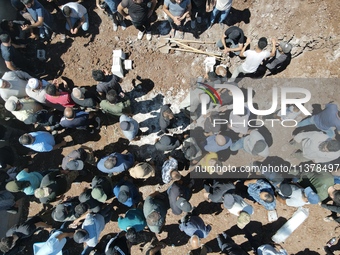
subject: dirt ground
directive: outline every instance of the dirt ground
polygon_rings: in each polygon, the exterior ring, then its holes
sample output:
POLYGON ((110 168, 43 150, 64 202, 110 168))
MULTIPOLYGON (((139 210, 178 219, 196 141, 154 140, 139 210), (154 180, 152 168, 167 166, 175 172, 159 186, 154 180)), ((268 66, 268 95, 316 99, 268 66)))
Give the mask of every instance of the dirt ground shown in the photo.
MULTIPOLYGON (((204 74, 204 61, 206 56, 182 52, 160 53, 157 48, 160 44, 160 38, 164 37, 170 29, 161 10, 162 2, 158 2, 157 11, 158 20, 152 24, 153 38, 150 43, 145 37, 141 41, 137 40, 137 30, 130 24, 124 32, 119 28, 117 32, 112 32, 112 23, 102 11, 95 9, 95 0, 85 0, 84 4, 90 9, 90 29, 88 33, 75 37, 68 36, 66 43, 61 43, 58 35, 47 48, 47 55, 50 60, 46 63, 47 79, 63 76, 71 80, 75 86, 92 86, 96 84, 91 76, 91 69, 110 69, 112 61, 112 50, 121 49, 127 54, 127 58, 133 61, 133 68, 125 76, 122 83, 123 90, 136 98, 135 117, 140 123, 143 131, 148 131, 149 135, 134 143, 128 144, 127 140, 123 139, 115 120, 103 117, 103 125, 98 135, 89 136, 80 132, 70 132, 76 146, 62 150, 46 155, 36 155, 33 168, 46 169, 57 168, 61 161, 62 157, 81 144, 92 147, 96 152, 97 159, 114 151, 121 152, 126 149, 135 151, 138 159, 153 158, 157 165, 158 173, 154 180, 138 183, 144 198, 157 189, 165 190, 167 186, 161 186, 160 167, 165 156, 155 151, 152 145, 157 135, 157 114, 162 103, 171 103, 175 112, 179 113, 178 104, 187 94, 192 81, 204 74), (134 89, 133 82, 139 76, 144 82, 142 92, 134 89)), ((340 49, 339 31, 340 17, 337 12, 339 5, 337 0, 316 1, 312 0, 298 1, 289 0, 283 1, 268 0, 264 1, 245 1, 234 1, 232 10, 223 29, 216 23, 211 30, 206 30, 206 19, 198 27, 199 41, 216 41, 228 26, 233 25, 239 26, 252 41, 251 47, 262 36, 273 38, 288 40, 293 44, 293 59, 287 69, 273 77, 283 79, 292 85, 297 82, 296 78, 304 78, 304 84, 313 94, 312 103, 324 104, 330 101, 340 102, 336 87, 340 80, 335 79, 327 86, 319 81, 311 80, 307 82, 306 78, 338 78, 340 49)), ((289 254, 325 254, 323 247, 330 238, 340 234, 335 229, 337 223, 324 223, 323 218, 328 215, 327 211, 316 205, 309 205, 309 218, 282 244, 289 254)), ((205 223, 212 225, 212 230, 208 237, 202 241, 213 249, 213 254, 218 254, 216 235, 226 230, 229 235, 246 250, 251 250, 241 230, 235 226, 236 217, 229 214, 218 205, 203 201, 202 180, 197 180, 191 203, 198 208, 205 223)), ((279 219, 272 223, 268 222, 267 213, 261 206, 254 204, 255 213, 252 217, 251 228, 255 236, 264 243, 268 242, 273 234, 291 217, 296 209, 278 204, 277 209, 279 219)), ((157 237, 168 245, 161 253, 166 255, 185 254, 189 251, 188 237, 179 231, 177 222, 182 216, 173 216, 169 210, 164 231, 157 237)), ((274 143, 270 154, 284 156, 289 154, 289 148, 283 146, 291 137, 291 130, 272 128, 274 143)), ((270 96, 266 94, 271 85, 257 85, 257 99, 266 107, 270 96)), ((82 189, 89 186, 89 179, 83 182, 74 183, 66 196, 76 196, 81 193, 82 189)), ((241 152, 229 160, 231 164, 248 164, 251 159, 241 152)), ((231 73, 241 60, 236 57, 221 63, 227 65, 231 73)), ((115 220, 106 226, 103 235, 118 232, 117 224, 115 220)), ((190 45, 208 51, 218 51, 213 44, 199 44, 191 43, 190 45)), ((29 208, 29 216, 37 214, 43 207, 32 201, 29 208)), ((79 254, 81 247, 70 240, 66 247, 74 254, 79 254)), ((243 80, 241 87, 254 86, 253 80, 248 78, 243 80)), ((132 247, 132 254, 142 254, 139 247, 132 247)), ((42 231, 35 239, 40 240, 48 234, 42 231)), ((184 39, 196 39, 189 31, 184 39)), ((115 208, 122 214, 127 208, 115 208)), ((25 252, 32 254, 31 248, 27 246, 25 252)), ((183 174, 189 172, 184 169, 183 174)))

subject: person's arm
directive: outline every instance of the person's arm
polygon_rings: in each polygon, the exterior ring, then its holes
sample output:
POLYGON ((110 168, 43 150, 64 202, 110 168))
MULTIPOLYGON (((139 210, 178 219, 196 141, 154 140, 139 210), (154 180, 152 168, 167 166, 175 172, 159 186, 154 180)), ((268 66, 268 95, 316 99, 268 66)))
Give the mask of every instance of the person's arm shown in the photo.
POLYGON ((38 17, 38 18, 37 22, 34 23, 30 25, 26 24, 26 25, 21 26, 22 30, 25 30, 23 31, 39 27, 43 25, 44 19, 43 17, 38 17))
POLYGON ((85 16, 82 16, 80 20, 81 21, 77 23, 79 23, 77 27, 73 29, 73 32, 76 34, 81 26, 85 23, 86 19, 85 20, 85 16))
POLYGON ((128 20, 131 20, 130 16, 124 11, 124 8, 120 2, 117 8, 117 10, 123 17, 124 18, 128 20))
POLYGON ((176 17, 172 15, 170 11, 169 10, 169 6, 166 6, 164 3, 163 8, 163 10, 166 14, 168 16, 176 23, 176 17))
POLYGON ((5 61, 6 66, 9 70, 14 71, 18 70, 16 66, 14 65, 12 61, 5 61))
POLYGON ((276 40, 274 37, 272 40, 272 47, 270 57, 274 57, 276 52, 276 40))
POLYGON ((248 37, 246 42, 243 47, 240 53, 240 57, 245 57, 244 53, 246 49, 250 43, 251 41, 249 37, 248 37))
POLYGON ((52 150, 55 150, 60 148, 66 145, 67 143, 64 139, 61 143, 54 145, 52 150))
POLYGON ((74 232, 64 232, 60 234, 56 237, 60 242, 63 238, 70 237, 68 238, 73 238, 74 232))
POLYGON ((96 5, 98 9, 103 10, 104 10, 100 5, 100 0, 96 0, 96 5))
POLYGON ((153 13, 157 3, 157 0, 151 0, 151 2, 152 4, 148 13, 148 17, 152 17, 151 16, 153 13))
POLYGON ((251 180, 246 180, 244 183, 245 186, 248 186, 250 184, 258 182, 257 181, 257 179, 249 179, 251 180))
POLYGON ((47 224, 44 222, 38 222, 36 223, 35 224, 36 228, 52 228, 52 225, 47 224))
POLYGON ((18 70, 18 71, 15 72, 16 76, 20 79, 24 80, 28 80, 33 77, 26 72, 18 70))
POLYGON ((188 4, 185 12, 180 18, 181 21, 186 19, 187 15, 189 15, 191 13, 192 5, 191 7, 191 3, 189 0, 189 4, 188 4))
POLYGON ((69 26, 71 32, 73 29, 73 28, 70 17, 66 17, 66 20, 69 26))

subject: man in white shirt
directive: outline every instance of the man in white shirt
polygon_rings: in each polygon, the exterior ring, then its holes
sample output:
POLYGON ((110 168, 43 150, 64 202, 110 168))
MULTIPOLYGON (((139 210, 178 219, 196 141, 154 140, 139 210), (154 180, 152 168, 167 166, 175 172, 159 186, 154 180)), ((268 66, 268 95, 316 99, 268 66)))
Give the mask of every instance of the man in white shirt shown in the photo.
POLYGON ((264 59, 275 56, 276 46, 276 40, 272 38, 272 48, 271 52, 264 50, 268 43, 266 38, 262 36, 259 40, 255 50, 246 50, 251 41, 249 37, 247 40, 239 55, 241 57, 246 57, 246 59, 244 63, 243 63, 235 69, 230 80, 228 81, 233 82, 234 82, 237 77, 238 77, 239 73, 247 74, 250 73, 254 73, 258 68, 264 59))
POLYGON ((62 6, 61 9, 63 14, 66 18, 67 22, 66 25, 66 29, 70 31, 72 35, 73 34, 77 34, 80 27, 86 32, 89 28, 89 19, 87 11, 85 7, 75 2, 71 2, 62 6))

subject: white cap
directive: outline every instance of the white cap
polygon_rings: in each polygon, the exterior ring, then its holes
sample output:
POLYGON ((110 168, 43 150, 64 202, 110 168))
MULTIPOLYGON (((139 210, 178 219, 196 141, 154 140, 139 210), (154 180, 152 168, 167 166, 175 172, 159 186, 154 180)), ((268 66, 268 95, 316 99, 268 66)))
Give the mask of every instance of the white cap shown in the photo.
POLYGON ((39 86, 39 80, 35 78, 30 78, 28 81, 27 85, 32 89, 33 89, 33 90, 38 88, 39 86))

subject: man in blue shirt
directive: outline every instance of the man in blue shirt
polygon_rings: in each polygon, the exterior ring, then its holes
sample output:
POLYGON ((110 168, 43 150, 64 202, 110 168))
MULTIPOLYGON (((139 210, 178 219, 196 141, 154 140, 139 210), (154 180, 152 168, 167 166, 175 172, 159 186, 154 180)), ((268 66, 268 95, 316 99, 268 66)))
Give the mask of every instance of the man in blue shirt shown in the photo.
POLYGON ((38 131, 36 132, 26 133, 19 138, 19 143, 28 148, 33 150, 37 152, 47 152, 58 149, 67 144, 64 140, 60 143, 56 145, 54 137, 49 132, 43 131, 38 131))
POLYGON ((81 220, 85 219, 83 223, 81 228, 76 231, 73 237, 76 243, 84 243, 84 249, 80 255, 88 255, 94 248, 99 242, 100 235, 104 228, 106 223, 110 222, 113 211, 112 204, 109 204, 96 214, 92 213, 87 214, 79 218, 72 223, 77 224, 81 220))
POLYGON ((134 186, 131 182, 126 180, 122 180, 114 187, 113 192, 118 201, 128 207, 132 207, 133 205, 137 205, 137 203, 141 200, 139 192, 136 186, 134 186))
POLYGON ((146 225, 146 220, 144 216, 143 211, 140 209, 131 209, 126 212, 125 217, 121 217, 121 215, 118 219, 118 226, 121 230, 126 231, 131 228, 134 228, 136 232, 138 232, 143 231, 147 224, 146 225))
POLYGON ((42 39, 49 39, 52 35, 52 31, 55 30, 55 25, 53 17, 37 0, 22 0, 22 2, 25 6, 35 22, 36 23, 34 23, 30 25, 26 25, 22 26, 22 29, 25 30, 36 28, 39 28, 39 32, 41 40, 42 39))
POLYGON ((276 201, 274 196, 274 192, 270 184, 267 182, 261 179, 253 179, 249 180, 246 180, 244 183, 245 186, 248 186, 248 192, 249 196, 257 202, 265 207, 265 209, 271 211, 271 210, 275 210, 276 206, 276 201))
POLYGON ((133 166, 134 162, 134 158, 133 154, 129 153, 125 154, 117 153, 115 152, 110 155, 103 158, 98 162, 97 167, 101 172, 110 174, 115 173, 119 173, 127 170, 133 166))

